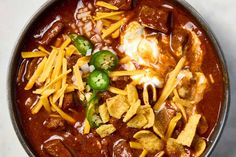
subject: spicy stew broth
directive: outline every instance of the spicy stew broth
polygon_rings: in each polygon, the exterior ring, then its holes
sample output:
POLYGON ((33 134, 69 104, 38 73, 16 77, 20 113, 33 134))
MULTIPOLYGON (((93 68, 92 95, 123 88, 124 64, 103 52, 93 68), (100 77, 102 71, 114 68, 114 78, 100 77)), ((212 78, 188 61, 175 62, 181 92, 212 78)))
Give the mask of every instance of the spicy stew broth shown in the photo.
MULTIPOLYGON (((42 146, 45 141, 59 137, 63 138, 65 145, 72 149, 73 155, 82 157, 91 156, 103 156, 102 152, 103 146, 100 148, 96 145, 97 141, 104 142, 93 130, 89 135, 81 135, 81 129, 85 116, 85 109, 80 105, 75 106, 74 109, 80 114, 72 113, 71 114, 78 122, 78 126, 76 129, 69 125, 66 125, 66 130, 49 130, 43 126, 44 121, 49 117, 48 113, 42 108, 39 113, 32 115, 30 110, 32 106, 38 98, 32 92, 34 88, 28 91, 24 90, 24 88, 27 82, 25 76, 25 72, 32 59, 22 59, 19 68, 19 72, 21 69, 24 73, 20 77, 16 83, 16 97, 17 107, 19 111, 19 118, 21 119, 24 135, 30 146, 37 156, 45 157, 49 155, 43 150, 42 146)), ((146 4, 157 7, 164 6, 170 8, 173 16, 172 27, 185 26, 191 28, 198 36, 201 42, 201 48, 205 51, 202 67, 202 72, 208 77, 211 73, 214 79, 214 85, 211 84, 203 99, 199 104, 197 110, 204 115, 208 123, 209 127, 208 131, 203 135, 207 141, 213 131, 218 119, 219 113, 223 99, 223 92, 224 86, 221 66, 218 58, 209 38, 205 34, 203 30, 195 20, 190 13, 180 6, 169 0, 160 0, 156 1, 152 0, 140 0, 136 7, 126 12, 126 14, 132 15, 131 21, 138 18, 137 10, 138 6, 146 4)), ((75 31, 70 25, 76 22, 74 16, 78 2, 77 0, 66 0, 64 1, 58 1, 40 17, 27 34, 27 38, 21 51, 33 51, 38 45, 37 40, 37 36, 40 36, 49 25, 59 17, 60 19, 65 25, 62 34, 67 34, 75 31)), ((120 120, 116 120, 115 125, 118 130, 110 136, 106 137, 108 144, 108 150, 112 156, 113 143, 122 139, 129 141, 133 139, 133 136, 137 129, 129 128, 120 120)), ((117 39, 112 39, 112 46, 114 50, 119 51, 116 46, 119 42, 119 38, 117 39)), ((133 156, 139 156, 142 150, 132 150, 133 156)), ((171 46, 167 47, 163 45, 162 49, 167 52, 171 52, 171 46)), ((150 153, 146 156, 153 156, 154 154, 150 153)), ((129 147, 127 144, 122 147, 129 147)), ((191 154, 191 148, 188 153, 191 154)), ((171 30, 169 35, 171 36, 171 30)))

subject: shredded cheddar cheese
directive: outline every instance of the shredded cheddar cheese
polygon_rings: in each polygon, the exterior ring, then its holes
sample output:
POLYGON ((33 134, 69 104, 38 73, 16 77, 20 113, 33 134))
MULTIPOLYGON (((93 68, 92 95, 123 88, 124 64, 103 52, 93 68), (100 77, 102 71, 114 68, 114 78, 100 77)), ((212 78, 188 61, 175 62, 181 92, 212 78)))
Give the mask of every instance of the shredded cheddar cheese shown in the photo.
POLYGON ((108 91, 109 91, 115 94, 126 95, 127 95, 127 91, 119 89, 120 88, 113 87, 111 85, 108 89, 108 91))
POLYGON ((119 37, 120 33, 120 30, 118 28, 113 34, 112 32, 112 36, 111 34, 112 38, 114 38, 114 39, 119 37))
POLYGON ((67 84, 65 85, 59 90, 58 89, 58 93, 57 91, 53 96, 53 100, 54 104, 63 94, 64 96, 64 93, 68 85, 67 84))
MULTIPOLYGON (((64 98, 64 94, 66 92, 68 85, 67 83, 66 85, 66 82, 67 76, 66 76, 62 78, 62 86, 61 84, 62 88, 60 89, 64 92, 61 94, 60 93, 59 103, 59 107, 62 107, 63 100, 64 98)), ((67 69, 67 61, 64 57, 63 60, 62 69, 62 73, 66 73, 67 69)))
POLYGON ((49 87, 55 83, 59 80, 66 76, 67 74, 71 72, 71 69, 70 69, 66 71, 67 72, 60 75, 53 80, 39 92, 41 94, 43 92, 49 87))
POLYGON ((113 16, 122 14, 125 12, 121 11, 118 11, 120 12, 98 12, 96 13, 96 17, 93 18, 96 20, 98 20, 113 16))
POLYGON ((32 88, 36 81, 43 71, 45 64, 47 60, 46 56, 40 63, 37 68, 33 75, 32 75, 24 89, 26 90, 30 90, 32 88))
MULTIPOLYGON (((62 69, 62 73, 66 73, 67 69, 67 61, 64 57, 63 60, 62 69)), ((66 75, 64 78, 63 76, 62 83, 62 87, 66 85, 66 81, 67 77, 66 75)))
POLYGON ((41 98, 33 107, 31 110, 32 115, 33 114, 37 114, 39 112, 43 105, 42 102, 41 98))
POLYGON ((119 63, 121 64, 125 64, 129 62, 130 60, 131 62, 131 58, 128 56, 123 57, 122 59, 120 59, 119 63))
POLYGON ((48 100, 48 97, 43 95, 43 97, 42 95, 40 99, 42 100, 42 103, 46 111, 50 113, 51 112, 51 108, 48 100))
POLYGON ((70 123, 73 124, 77 121, 76 120, 67 114, 63 111, 57 106, 53 103, 51 104, 52 106, 58 113, 61 117, 70 123))
POLYGON ((75 86, 76 84, 77 89, 81 92, 85 89, 84 86, 82 78, 81 73, 78 67, 79 66, 74 66, 73 68, 73 72, 76 79, 75 86))
POLYGON ((73 84, 69 84, 66 89, 65 92, 66 93, 72 92, 76 89, 75 88, 73 84))
POLYGON ((85 119, 84 123, 84 127, 83 134, 88 134, 90 132, 90 128, 91 128, 89 123, 87 119, 85 119))
POLYGON ((168 97, 174 89, 177 84, 177 76, 182 68, 183 68, 184 65, 186 60, 186 57, 182 57, 179 61, 175 68, 170 74, 165 86, 158 101, 157 102, 154 107, 154 110, 159 110, 160 107, 168 97))
POLYGON ((126 19, 124 18, 115 23, 110 26, 110 27, 103 31, 102 38, 105 38, 118 29, 125 23, 126 19))
POLYGON ((66 37, 66 39, 62 44, 60 47, 61 50, 63 50, 71 43, 71 39, 68 37, 66 37))
POLYGON ((96 4, 97 6, 104 7, 108 9, 115 10, 119 10, 119 8, 111 4, 107 3, 103 1, 97 1, 96 4))
POLYGON ((108 20, 104 19, 100 20, 102 21, 103 25, 107 27, 111 25, 112 22, 108 20))
POLYGON ((47 53, 40 51, 36 51, 38 52, 21 52, 21 54, 22 58, 27 59, 25 58, 30 58, 43 57, 48 56, 48 54, 45 54, 47 53))
POLYGON ((59 50, 59 53, 56 59, 58 60, 55 62, 55 66, 53 70, 51 78, 53 79, 57 76, 59 75, 61 69, 64 56, 65 52, 63 50, 59 50))
POLYGON ((39 78, 38 80, 41 84, 42 83, 46 80, 50 73, 53 68, 54 61, 55 61, 58 50, 55 48, 53 48, 53 50, 50 54, 46 63, 47 66, 45 66, 42 74, 39 78))
POLYGON ((154 156, 156 157, 163 157, 165 153, 165 151, 163 151, 159 152, 159 153, 154 156))
POLYGON ((112 77, 124 76, 128 76, 137 75, 144 74, 147 72, 143 70, 133 70, 131 71, 114 71, 110 72, 109 76, 112 77))
MULTIPOLYGON (((71 40, 68 36, 65 41, 61 45, 59 48, 53 47, 51 53, 41 46, 38 46, 39 52, 34 52, 30 53, 22 52, 23 57, 29 58, 34 57, 38 57, 45 56, 41 62, 40 62, 35 71, 29 80, 25 87, 25 90, 29 90, 33 87, 36 82, 41 84, 41 88, 36 88, 36 90, 32 93, 40 95, 38 102, 33 106, 31 108, 31 113, 36 114, 43 108, 51 115, 55 115, 50 113, 56 112, 60 115, 56 115, 58 117, 61 117, 73 125, 76 121, 75 119, 64 112, 61 108, 63 103, 64 95, 66 92, 70 92, 75 90, 75 86, 67 83, 67 76, 73 69, 67 69, 67 59, 64 57, 68 57, 75 53, 76 49, 72 44, 70 46, 71 40)), ((82 62, 85 63, 89 62, 89 57, 82 57, 78 62, 78 63, 74 68, 76 74, 74 75, 78 76, 79 66, 83 65, 82 62)))
POLYGON ((55 92, 57 90, 53 89, 46 89, 44 92, 43 91, 41 95, 49 97, 47 96, 49 96, 55 92))
POLYGON ((145 157, 147 155, 148 151, 144 149, 140 155, 139 157, 145 157))
POLYGON ((61 116, 57 114, 51 114, 49 115, 50 117, 61 118, 61 116))
POLYGON ((113 15, 115 16, 110 16, 103 18, 106 19, 116 21, 120 20, 122 16, 118 15, 113 15))
POLYGON ((215 82, 214 78, 213 77, 211 73, 209 76, 209 78, 211 83, 214 84, 215 82))
POLYGON ((78 50, 77 49, 74 45, 70 45, 70 46, 66 48, 66 56, 69 57, 74 53, 78 50))
POLYGON ((89 63, 90 59, 90 57, 89 56, 85 56, 80 58, 77 60, 76 66, 80 67, 85 64, 89 63))
POLYGON ((47 51, 44 47, 40 46, 38 46, 38 49, 43 52, 49 55, 51 53, 47 51))

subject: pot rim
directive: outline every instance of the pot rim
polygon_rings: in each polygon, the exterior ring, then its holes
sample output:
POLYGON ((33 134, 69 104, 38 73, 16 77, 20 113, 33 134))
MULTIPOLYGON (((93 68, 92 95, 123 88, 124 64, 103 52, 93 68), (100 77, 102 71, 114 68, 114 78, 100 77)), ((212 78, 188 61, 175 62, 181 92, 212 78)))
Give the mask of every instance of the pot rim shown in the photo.
MULTIPOLYGON (((204 31, 211 42, 216 51, 218 57, 220 61, 223 75, 225 83, 224 86, 224 97, 225 99, 221 106, 217 124, 215 126, 213 134, 212 133, 208 142, 208 145, 202 156, 206 156, 206 157, 210 156, 219 140, 221 136, 226 123, 229 111, 230 103, 230 83, 227 66, 223 52, 217 39, 215 35, 208 24, 205 20, 189 3, 184 0, 176 0, 177 3, 189 12, 192 13, 191 14, 199 24, 204 31)), ((8 80, 7 84, 8 104, 8 108, 10 113, 11 121, 17 136, 20 142, 27 154, 31 157, 36 157, 26 140, 21 129, 20 128, 16 113, 14 106, 14 94, 15 78, 13 77, 12 70, 15 66, 16 58, 18 52, 16 51, 21 47, 21 42, 24 38, 30 28, 37 18, 44 13, 45 10, 59 0, 51 0, 44 3, 31 17, 23 28, 17 39, 14 47, 12 52, 9 64, 7 80, 8 80)))
POLYGON ((178 2, 188 11, 196 18, 196 20, 200 25, 212 43, 212 44, 216 51, 218 57, 220 61, 223 75, 224 85, 224 96, 225 100, 224 101, 221 105, 220 112, 218 117, 218 121, 214 128, 214 130, 209 139, 207 148, 206 149, 202 155, 207 157, 211 155, 217 144, 223 132, 223 130, 226 124, 227 119, 229 114, 230 102, 230 82, 228 73, 228 69, 224 55, 223 51, 217 39, 215 34, 212 30, 208 23, 206 21, 197 10, 184 0, 175 0, 178 2))
POLYGON ((17 118, 18 118, 15 112, 14 104, 13 87, 12 89, 14 83, 15 83, 12 72, 12 69, 14 69, 15 65, 14 63, 16 62, 15 58, 17 55, 17 51, 19 48, 21 44, 21 42, 27 33, 29 29, 37 18, 48 8, 58 0, 49 0, 51 1, 47 1, 40 6, 29 19, 24 26, 19 34, 15 43, 15 45, 13 48, 8 67, 7 85, 8 103, 8 107, 11 119, 12 124, 18 139, 26 152, 30 157, 36 157, 29 145, 26 141, 25 136, 24 138, 23 133, 20 129, 17 118))

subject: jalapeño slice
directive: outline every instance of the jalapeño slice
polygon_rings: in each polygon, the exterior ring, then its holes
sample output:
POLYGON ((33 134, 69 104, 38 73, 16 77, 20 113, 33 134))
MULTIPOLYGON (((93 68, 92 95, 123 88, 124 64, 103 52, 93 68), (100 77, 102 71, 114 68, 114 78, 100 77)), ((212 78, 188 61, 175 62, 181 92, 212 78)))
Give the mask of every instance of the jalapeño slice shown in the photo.
POLYGON ((88 79, 88 83, 90 87, 94 90, 102 91, 107 89, 109 85, 110 82, 108 74, 106 72, 98 70, 95 70, 91 73, 90 74, 88 79))
POLYGON ((75 34, 70 34, 69 36, 73 42, 73 43, 80 53, 84 56, 89 52, 87 51, 91 51, 93 50, 93 46, 91 42, 83 36, 75 34))
POLYGON ((106 50, 103 50, 99 51, 92 55, 92 57, 90 61, 90 64, 94 65, 95 68, 101 70, 111 70, 115 68, 117 66, 118 62, 118 57, 110 51, 106 50))

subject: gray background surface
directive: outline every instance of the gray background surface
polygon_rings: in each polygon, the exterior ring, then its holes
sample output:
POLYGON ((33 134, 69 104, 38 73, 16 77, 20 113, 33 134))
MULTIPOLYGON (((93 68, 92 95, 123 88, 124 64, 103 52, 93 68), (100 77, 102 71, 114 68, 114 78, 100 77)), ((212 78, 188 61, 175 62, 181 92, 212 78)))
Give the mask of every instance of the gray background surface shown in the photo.
MULTIPOLYGON (((10 120, 8 108, 6 91, 7 93, 7 71, 10 58, 13 47, 17 41, 20 32, 29 19, 46 0, 0 0, 0 157, 25 157, 27 156, 16 136, 10 120)), ((208 22, 219 41, 221 46, 222 46, 229 70, 231 81, 231 107, 227 123, 222 136, 212 156, 215 157, 236 157, 236 108, 235 104, 236 100, 236 33, 236 0, 187 0, 206 20, 208 22)))

